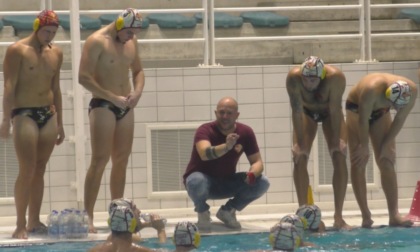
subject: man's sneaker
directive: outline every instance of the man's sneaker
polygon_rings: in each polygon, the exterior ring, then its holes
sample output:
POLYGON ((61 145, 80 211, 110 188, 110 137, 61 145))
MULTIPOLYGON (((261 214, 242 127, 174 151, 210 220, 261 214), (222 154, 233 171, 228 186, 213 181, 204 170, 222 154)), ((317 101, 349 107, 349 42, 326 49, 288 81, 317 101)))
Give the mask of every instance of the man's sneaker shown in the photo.
POLYGON ((198 220, 197 224, 196 224, 198 228, 201 233, 207 232, 211 232, 211 223, 210 212, 208 211, 203 211, 205 212, 198 213, 198 220))
POLYGON ((241 224, 237 221, 236 216, 236 209, 226 210, 222 209, 222 206, 218 211, 216 215, 216 217, 224 223, 228 228, 235 229, 241 229, 241 224))

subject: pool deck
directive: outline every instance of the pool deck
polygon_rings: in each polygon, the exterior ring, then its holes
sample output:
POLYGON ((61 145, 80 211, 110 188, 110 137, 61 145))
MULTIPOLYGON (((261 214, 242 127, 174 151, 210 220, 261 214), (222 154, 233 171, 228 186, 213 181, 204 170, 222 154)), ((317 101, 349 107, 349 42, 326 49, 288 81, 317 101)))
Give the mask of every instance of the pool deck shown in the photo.
MULTIPOLYGON (((266 232, 279 220, 284 216, 293 212, 288 210, 283 212, 258 214, 256 213, 241 213, 237 214, 237 219, 241 222, 242 230, 238 231, 233 231, 225 227, 215 216, 217 209, 212 209, 212 232, 205 235, 217 235, 229 233, 239 233, 266 232)), ((45 243, 62 241, 64 240, 52 240, 44 236, 31 236, 26 240, 13 239, 11 235, 15 228, 13 225, 16 220, 14 217, 0 217, 0 247, 3 246, 23 244, 45 243)), ((92 241, 105 240, 109 233, 106 220, 107 218, 107 213, 95 213, 95 225, 99 232, 95 234, 89 234, 86 239, 80 239, 77 241, 92 241)), ((174 209, 170 211, 159 210, 159 214, 167 218, 167 225, 166 227, 167 237, 172 237, 175 224, 180 221, 187 221, 196 222, 196 215, 192 211, 181 217, 167 217, 173 214, 174 209)), ((372 210, 372 218, 374 221, 374 227, 388 225, 388 219, 387 210, 381 209, 372 210)), ((360 228, 361 222, 360 210, 342 211, 346 221, 349 225, 360 228)), ((327 228, 331 228, 333 224, 333 211, 322 211, 322 218, 327 228)), ((156 231, 151 228, 146 228, 141 231, 142 238, 152 238, 156 237, 156 231)), ((409 208, 404 208, 399 210, 402 215, 408 214, 409 208)), ((41 216, 41 220, 45 220, 47 216, 41 216)), ((420 223, 416 222, 415 225, 420 227, 420 223)))

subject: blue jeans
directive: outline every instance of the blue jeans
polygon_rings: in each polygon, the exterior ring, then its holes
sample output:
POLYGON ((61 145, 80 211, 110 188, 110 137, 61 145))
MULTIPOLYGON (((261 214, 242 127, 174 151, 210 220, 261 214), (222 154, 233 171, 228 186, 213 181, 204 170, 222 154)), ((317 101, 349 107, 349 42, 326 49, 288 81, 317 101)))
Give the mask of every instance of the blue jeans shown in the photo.
POLYGON ((245 183, 246 173, 242 172, 236 173, 232 176, 228 178, 217 178, 206 175, 200 172, 192 172, 186 179, 186 189, 195 206, 195 211, 200 213, 208 210, 211 207, 205 202, 209 199, 223 199, 230 198, 224 206, 229 209, 233 208, 239 211, 245 208, 248 204, 262 196, 268 189, 270 185, 268 179, 263 175, 257 178, 255 185, 249 185, 245 183))

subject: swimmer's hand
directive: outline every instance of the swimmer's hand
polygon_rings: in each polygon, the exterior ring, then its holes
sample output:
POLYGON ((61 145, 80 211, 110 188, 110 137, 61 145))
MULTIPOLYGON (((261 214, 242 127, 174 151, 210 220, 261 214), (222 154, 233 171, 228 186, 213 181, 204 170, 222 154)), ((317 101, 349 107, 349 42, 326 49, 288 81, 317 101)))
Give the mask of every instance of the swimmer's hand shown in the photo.
POLYGON ((128 107, 127 98, 123 96, 116 96, 112 101, 113 104, 118 107, 122 109, 126 109, 128 107))
POLYGON ((366 144, 366 146, 362 145, 358 145, 356 149, 353 154, 354 155, 350 157, 352 166, 357 167, 365 167, 369 159, 370 154, 369 153, 369 148, 366 144))
POLYGON ((139 100, 141 96, 141 94, 138 94, 134 92, 131 92, 126 98, 127 102, 127 106, 132 109, 132 108, 136 107, 139 100))
POLYGON ((165 223, 164 223, 162 218, 159 215, 151 213, 150 215, 151 217, 151 226, 157 230, 161 230, 165 228, 165 223))
POLYGON ((386 159, 384 160, 389 160, 394 166, 396 162, 396 154, 395 145, 391 143, 391 144, 386 145, 384 144, 382 145, 380 153, 380 157, 379 160, 386 159))
POLYGON ((59 126, 58 129, 58 135, 56 141, 56 145, 59 145, 64 141, 65 135, 63 126, 59 126))

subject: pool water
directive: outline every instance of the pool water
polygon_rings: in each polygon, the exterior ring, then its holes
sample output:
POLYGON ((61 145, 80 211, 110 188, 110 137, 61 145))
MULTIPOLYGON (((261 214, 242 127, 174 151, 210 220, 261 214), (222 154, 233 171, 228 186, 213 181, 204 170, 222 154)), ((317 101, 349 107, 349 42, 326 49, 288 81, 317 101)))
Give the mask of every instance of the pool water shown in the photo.
MULTIPOLYGON (((420 251, 420 227, 406 228, 397 228, 381 227, 372 229, 355 229, 350 231, 334 232, 328 232, 321 236, 315 235, 308 235, 304 241, 314 244, 315 247, 302 247, 295 251, 330 251, 334 252, 343 251, 364 251, 368 252, 381 251, 408 251, 406 252, 420 251)), ((271 250, 268 240, 268 233, 252 233, 250 234, 239 234, 202 236, 200 248, 194 251, 211 252, 261 250, 271 250)), ((62 251, 74 252, 85 251, 101 242, 99 240, 94 242, 63 242, 44 244, 36 244, 23 246, 13 245, 0 247, 0 251, 13 252, 25 252, 29 251, 46 252, 64 252, 62 251)), ((166 244, 158 244, 157 239, 147 239, 141 244, 144 246, 157 249, 160 251, 173 251, 174 247, 169 238, 166 244)))

